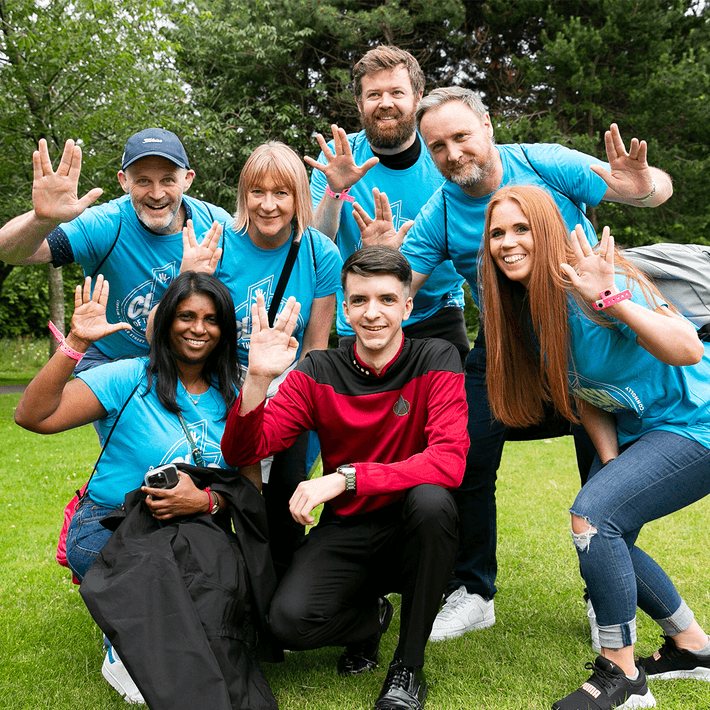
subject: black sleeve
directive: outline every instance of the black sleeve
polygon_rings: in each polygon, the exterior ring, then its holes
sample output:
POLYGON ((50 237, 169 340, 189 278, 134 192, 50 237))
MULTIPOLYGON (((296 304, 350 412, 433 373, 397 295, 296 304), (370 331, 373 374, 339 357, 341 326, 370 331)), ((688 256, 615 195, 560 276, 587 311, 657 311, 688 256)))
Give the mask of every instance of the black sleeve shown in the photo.
POLYGON ((62 228, 57 226, 47 237, 47 242, 50 249, 52 259, 51 263, 56 268, 70 263, 74 263, 75 260, 72 248, 68 238, 62 228))

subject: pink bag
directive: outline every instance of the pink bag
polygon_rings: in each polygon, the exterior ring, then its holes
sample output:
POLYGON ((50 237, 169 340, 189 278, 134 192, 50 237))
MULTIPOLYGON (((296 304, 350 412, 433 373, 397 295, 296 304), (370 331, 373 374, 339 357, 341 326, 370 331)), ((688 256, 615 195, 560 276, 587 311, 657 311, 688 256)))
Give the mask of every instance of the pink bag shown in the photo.
MULTIPOLYGON (((66 555, 66 542, 68 530, 72 519, 78 505, 88 486, 88 481, 79 490, 65 507, 63 524, 60 533, 57 548, 56 558, 58 563, 65 567, 69 568, 66 555)), ((72 574, 72 580, 75 584, 79 584, 79 580, 72 574)))

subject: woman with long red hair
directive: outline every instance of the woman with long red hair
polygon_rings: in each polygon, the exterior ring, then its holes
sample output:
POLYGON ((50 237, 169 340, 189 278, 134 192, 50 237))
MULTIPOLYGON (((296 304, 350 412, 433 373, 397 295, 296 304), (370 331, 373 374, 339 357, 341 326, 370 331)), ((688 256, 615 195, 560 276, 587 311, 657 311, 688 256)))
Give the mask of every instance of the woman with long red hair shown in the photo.
POLYGON ((693 503, 710 493, 710 350, 699 340, 694 326, 666 304, 651 282, 620 255, 606 226, 598 250, 591 247, 579 226, 569 237, 553 199, 540 187, 512 186, 499 190, 489 202, 480 267, 488 360, 488 393, 494 416, 510 426, 526 426, 542 420, 544 404, 552 404, 561 415, 584 424, 599 452, 587 481, 571 507, 572 536, 599 627, 601 655, 587 666, 593 675, 579 689, 552 705, 555 710, 575 710, 652 707, 656 704, 645 679, 691 677, 710 681, 710 641, 662 568, 635 544, 642 525, 693 503), (665 635, 664 646, 651 657, 634 661, 637 606, 657 622, 665 635))

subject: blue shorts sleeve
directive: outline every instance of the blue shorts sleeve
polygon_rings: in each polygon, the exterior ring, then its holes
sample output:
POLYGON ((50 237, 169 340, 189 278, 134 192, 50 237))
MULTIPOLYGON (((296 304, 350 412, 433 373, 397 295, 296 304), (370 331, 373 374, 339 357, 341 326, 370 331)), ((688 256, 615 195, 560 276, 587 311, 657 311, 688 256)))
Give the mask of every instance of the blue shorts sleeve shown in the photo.
POLYGON ((338 249, 332 240, 317 230, 312 229, 316 270, 316 281, 314 298, 319 298, 336 293, 340 286, 340 274, 342 267, 342 259, 338 249))
POLYGON ((413 225, 408 232, 401 247, 401 252, 408 260, 413 271, 427 275, 431 274, 436 267, 448 259, 446 251, 444 228, 443 201, 442 191, 440 188, 428 201, 417 216, 413 225))

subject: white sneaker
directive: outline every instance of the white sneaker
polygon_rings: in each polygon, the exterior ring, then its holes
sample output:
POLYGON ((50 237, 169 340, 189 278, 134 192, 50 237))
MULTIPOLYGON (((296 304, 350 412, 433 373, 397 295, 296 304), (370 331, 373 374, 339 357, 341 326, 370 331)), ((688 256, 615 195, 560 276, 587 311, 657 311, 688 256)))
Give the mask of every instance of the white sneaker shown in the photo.
POLYGON ((107 648, 107 652, 102 667, 102 674, 109 684, 130 704, 145 704, 144 699, 113 646, 107 648))
POLYGON ((463 585, 448 597, 434 622, 430 636, 430 641, 439 641, 460 636, 474 629, 482 629, 492 626, 495 622, 494 600, 485 601, 479 594, 469 594, 463 585))
POLYGON ((596 620, 596 615, 591 601, 585 592, 585 598, 587 602, 587 615, 589 620, 591 636, 592 647, 595 653, 601 654, 601 650, 599 634, 599 627, 596 620))

